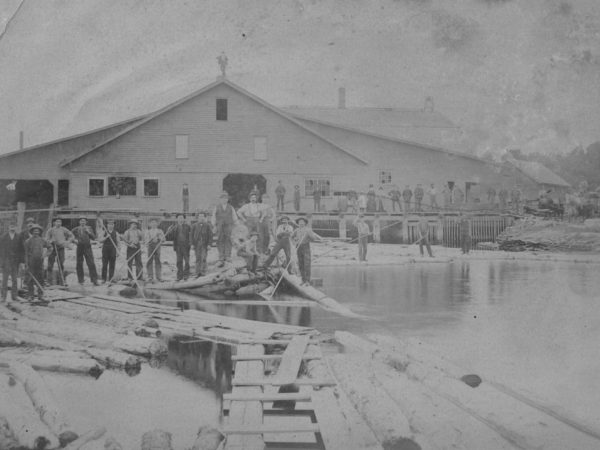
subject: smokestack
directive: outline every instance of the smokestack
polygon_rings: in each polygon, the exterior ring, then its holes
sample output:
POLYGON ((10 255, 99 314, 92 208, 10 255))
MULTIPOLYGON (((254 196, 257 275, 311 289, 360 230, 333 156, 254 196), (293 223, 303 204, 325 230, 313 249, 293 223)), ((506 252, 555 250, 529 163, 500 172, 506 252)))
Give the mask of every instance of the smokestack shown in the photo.
POLYGON ((341 109, 345 109, 346 107, 346 91, 345 87, 339 87, 338 92, 338 108, 341 109))
POLYGON ((25 132, 21 131, 19 133, 19 148, 22 150, 24 147, 24 133, 25 132))

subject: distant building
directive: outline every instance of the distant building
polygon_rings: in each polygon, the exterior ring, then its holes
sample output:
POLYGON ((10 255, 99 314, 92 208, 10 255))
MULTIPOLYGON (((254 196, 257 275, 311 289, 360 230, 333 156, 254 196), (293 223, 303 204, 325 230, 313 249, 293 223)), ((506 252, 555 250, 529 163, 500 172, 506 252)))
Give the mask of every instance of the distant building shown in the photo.
POLYGON ((278 179, 287 187, 287 200, 291 201, 294 184, 301 186, 303 209, 312 209, 312 193, 318 189, 322 196, 321 204, 327 209, 335 209, 334 194, 351 190, 366 191, 370 184, 382 185, 386 190, 395 184, 399 186, 435 183, 439 193, 445 185, 460 186, 469 202, 481 202, 487 185, 513 185, 514 174, 501 165, 436 146, 403 138, 402 129, 428 129, 430 133, 457 128, 429 107, 413 113, 401 110, 370 108, 296 108, 281 109, 273 106, 223 77, 217 81, 155 112, 110 126, 0 156, 0 180, 34 181, 52 187, 51 201, 56 205, 89 210, 116 209, 128 211, 182 211, 186 189, 189 194, 189 207, 191 211, 214 204, 223 189, 233 195, 234 204, 239 205, 255 185, 273 198, 278 179))

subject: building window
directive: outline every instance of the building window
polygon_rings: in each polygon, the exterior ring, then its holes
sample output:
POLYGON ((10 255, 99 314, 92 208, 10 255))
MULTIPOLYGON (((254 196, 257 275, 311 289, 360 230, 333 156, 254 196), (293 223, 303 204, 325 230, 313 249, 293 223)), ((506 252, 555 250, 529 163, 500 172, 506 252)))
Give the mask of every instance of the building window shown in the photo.
POLYGON ((108 196, 136 196, 136 177, 108 177, 108 196))
POLYGON ((105 178, 90 178, 88 181, 88 195, 91 197, 101 197, 105 195, 105 178))
POLYGON ((331 195, 331 183, 330 179, 320 178, 318 179, 305 179, 305 196, 313 196, 315 191, 320 191, 322 197, 326 197, 331 195))
POLYGON ((176 135, 175 148, 176 149, 175 156, 176 159, 189 159, 189 135, 176 135))
POLYGON ((226 99, 216 99, 216 120, 221 121, 227 121, 228 119, 228 100, 226 99))
POLYGON ((379 183, 383 185, 392 183, 392 172, 388 170, 380 170, 379 175, 379 183))
POLYGON ((254 159, 257 160, 263 160, 261 161, 267 160, 267 136, 254 136, 254 159))
POLYGON ((158 197, 159 195, 159 180, 156 178, 146 178, 144 179, 143 180, 143 186, 144 196, 147 197, 158 197))

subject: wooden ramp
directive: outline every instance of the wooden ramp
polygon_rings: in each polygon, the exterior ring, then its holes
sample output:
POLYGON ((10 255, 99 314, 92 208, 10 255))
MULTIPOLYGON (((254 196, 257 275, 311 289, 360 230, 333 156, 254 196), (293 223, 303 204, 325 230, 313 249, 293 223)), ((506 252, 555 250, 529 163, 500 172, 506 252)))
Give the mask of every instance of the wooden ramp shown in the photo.
POLYGON ((382 450, 380 444, 349 403, 341 404, 339 392, 333 390, 336 383, 328 370, 319 371, 316 379, 300 375, 303 365, 310 361, 323 367, 320 348, 312 342, 308 335, 297 335, 288 340, 272 340, 271 344, 285 347, 283 354, 265 354, 265 347, 257 343, 237 346, 237 354, 232 358, 235 363, 232 393, 223 395, 223 412, 225 424, 221 431, 226 437, 224 450, 253 450, 275 448, 288 448, 342 450, 357 448, 372 450, 382 450), (276 362, 280 362, 273 375, 267 374, 276 362))

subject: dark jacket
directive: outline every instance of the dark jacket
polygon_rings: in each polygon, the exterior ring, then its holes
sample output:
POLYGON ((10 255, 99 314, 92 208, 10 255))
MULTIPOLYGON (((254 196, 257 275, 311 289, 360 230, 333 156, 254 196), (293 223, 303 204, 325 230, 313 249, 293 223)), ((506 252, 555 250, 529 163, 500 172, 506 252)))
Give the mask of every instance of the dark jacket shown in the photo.
POLYGON ((86 225, 85 227, 79 226, 73 229, 72 232, 75 238, 78 242, 77 246, 91 246, 91 240, 95 240, 97 238, 93 232, 90 227, 86 225))
POLYGON ((21 234, 17 232, 12 240, 11 240, 8 232, 0 236, 0 267, 7 263, 10 267, 18 264, 24 262, 24 243, 21 234))
POLYGON ((174 248, 189 248, 191 243, 190 239, 191 237, 191 229, 189 224, 184 223, 180 225, 178 223, 172 228, 166 236, 166 239, 172 239, 174 248))
POLYGON ((203 223, 197 222, 192 225, 191 230, 191 244, 196 248, 207 247, 212 244, 213 237, 212 226, 207 222, 203 223))

